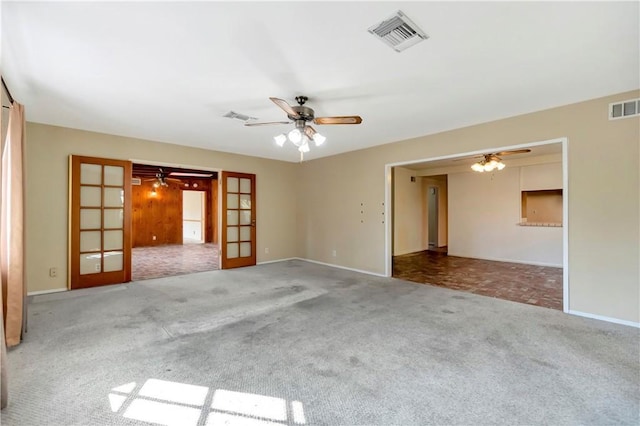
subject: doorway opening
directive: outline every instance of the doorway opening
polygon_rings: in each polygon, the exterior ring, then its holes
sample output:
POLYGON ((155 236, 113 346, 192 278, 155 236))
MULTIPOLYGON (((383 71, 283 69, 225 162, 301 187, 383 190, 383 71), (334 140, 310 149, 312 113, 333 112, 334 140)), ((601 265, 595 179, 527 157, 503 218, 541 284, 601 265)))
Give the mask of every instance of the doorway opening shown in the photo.
POLYGON ((216 270, 219 270, 218 213, 218 172, 175 167, 133 163, 132 170, 132 281, 216 270))
POLYGON ((387 203, 392 220, 387 225, 387 275, 411 281, 439 286, 560 310, 568 311, 567 183, 566 154, 566 138, 537 143, 500 148, 404 163, 387 165, 387 203), (503 157, 506 169, 480 173, 469 168, 479 155, 526 147, 530 152, 503 157), (532 193, 540 198, 539 194, 551 193, 554 197, 533 204, 532 193), (543 208, 556 208, 554 212, 542 212, 543 208))
POLYGON ((182 191, 183 197, 183 204, 182 208, 183 214, 183 244, 201 244, 205 243, 206 216, 205 206, 206 204, 205 195, 204 191, 185 190, 182 191))

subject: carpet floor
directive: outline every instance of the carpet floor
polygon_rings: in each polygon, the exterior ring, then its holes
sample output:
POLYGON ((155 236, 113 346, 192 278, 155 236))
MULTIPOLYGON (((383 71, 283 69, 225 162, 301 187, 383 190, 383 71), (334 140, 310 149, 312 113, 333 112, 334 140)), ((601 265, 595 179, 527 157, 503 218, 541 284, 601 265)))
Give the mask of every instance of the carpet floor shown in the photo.
POLYGON ((1 414, 2 425, 245 425, 252 426, 301 425, 547 424, 560 425, 638 424, 640 405, 639 329, 567 315, 559 311, 399 280, 376 277, 299 261, 288 261, 241 269, 206 272, 91 289, 32 297, 29 309, 29 330, 23 343, 9 351, 9 405, 1 414))

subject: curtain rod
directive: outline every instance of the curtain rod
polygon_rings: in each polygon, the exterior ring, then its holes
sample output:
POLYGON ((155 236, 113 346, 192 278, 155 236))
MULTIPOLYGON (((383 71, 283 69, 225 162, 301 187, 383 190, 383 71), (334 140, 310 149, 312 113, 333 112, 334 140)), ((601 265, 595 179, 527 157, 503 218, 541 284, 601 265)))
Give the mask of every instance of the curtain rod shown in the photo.
MULTIPOLYGON (((5 91, 8 96, 10 103, 14 103, 14 99, 9 90, 3 78, 0 77, 2 85, 5 91)), ((8 108, 10 107, 6 106, 3 105, 4 108, 8 108)))

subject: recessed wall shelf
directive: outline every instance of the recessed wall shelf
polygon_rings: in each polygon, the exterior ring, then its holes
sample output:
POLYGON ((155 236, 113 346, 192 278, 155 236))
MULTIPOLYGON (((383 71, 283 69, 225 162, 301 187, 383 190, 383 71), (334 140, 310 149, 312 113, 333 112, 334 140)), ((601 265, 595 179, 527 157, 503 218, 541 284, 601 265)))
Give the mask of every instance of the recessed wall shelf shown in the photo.
POLYGON ((537 190, 521 191, 521 198, 522 202, 521 209, 521 226, 558 227, 562 227, 563 207, 563 193, 562 189, 551 189, 547 190, 537 190))

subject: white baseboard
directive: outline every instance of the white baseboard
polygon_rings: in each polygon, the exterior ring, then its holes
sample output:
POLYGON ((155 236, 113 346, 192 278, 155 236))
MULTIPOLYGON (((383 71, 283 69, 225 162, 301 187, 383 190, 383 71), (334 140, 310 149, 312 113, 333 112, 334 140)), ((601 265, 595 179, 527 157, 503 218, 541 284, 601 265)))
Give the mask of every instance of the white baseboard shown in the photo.
POLYGON ((66 288, 57 288, 59 289, 54 289, 39 291, 28 292, 27 295, 28 296, 33 296, 46 294, 62 292, 67 291, 69 290, 66 288))
POLYGON ((287 261, 292 260, 296 260, 300 258, 292 257, 290 258, 285 258, 267 261, 257 262, 257 265, 261 265, 275 263, 287 261))
POLYGON ((456 254, 450 252, 446 253, 450 256, 461 257, 482 260, 492 261, 513 263, 530 265, 539 266, 550 267, 563 268, 563 264, 556 264, 552 263, 531 261, 527 261, 508 259, 496 258, 471 256, 462 254, 456 254))
POLYGON ((618 319, 599 315, 581 312, 579 311, 569 310, 568 313, 574 315, 603 321, 629 326, 637 328, 640 328, 640 322, 636 322, 625 320, 618 319))
POLYGON ((365 270, 357 269, 334 264, 327 263, 309 259, 303 258, 293 258, 295 259, 307 262, 312 263, 318 264, 335 268, 366 274, 381 277, 387 277, 386 275, 365 270))

